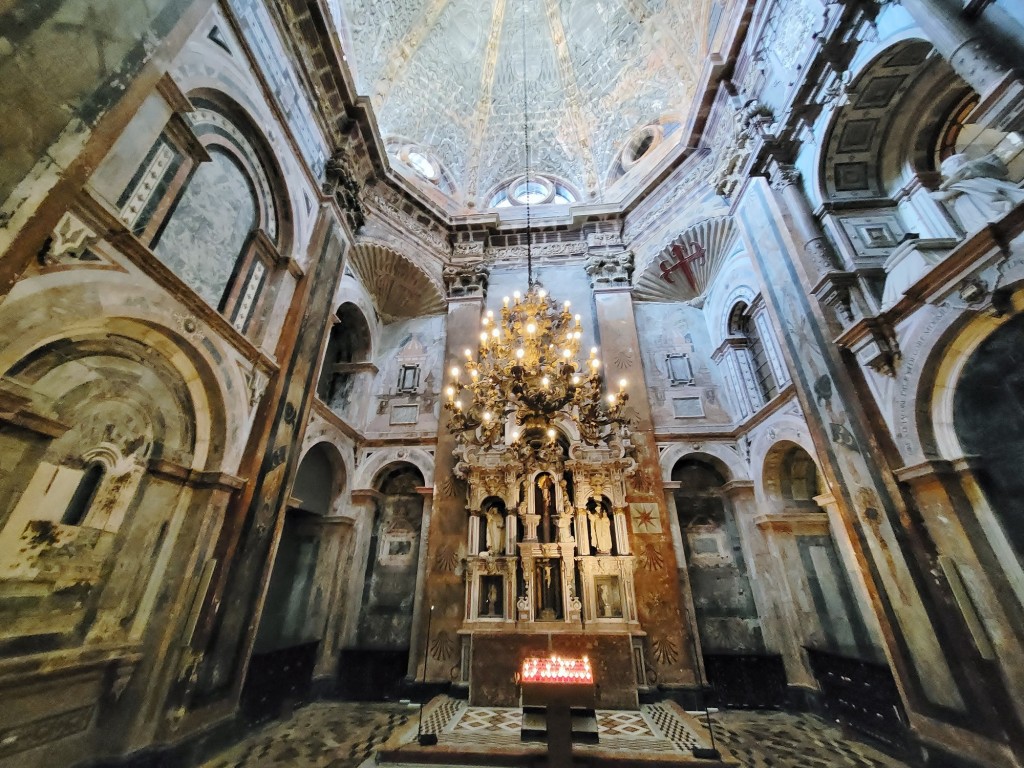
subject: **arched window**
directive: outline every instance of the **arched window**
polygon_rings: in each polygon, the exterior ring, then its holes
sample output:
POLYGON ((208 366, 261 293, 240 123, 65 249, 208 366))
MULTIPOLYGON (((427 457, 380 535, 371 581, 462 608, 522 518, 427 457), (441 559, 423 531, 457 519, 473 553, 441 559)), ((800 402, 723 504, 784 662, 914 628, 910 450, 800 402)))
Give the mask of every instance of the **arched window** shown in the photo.
POLYGON ((376 370, 370 361, 371 349, 370 329, 361 310, 353 303, 343 303, 336 312, 337 321, 331 330, 317 389, 318 396, 328 405, 338 412, 347 412, 350 406, 359 401, 360 381, 372 377, 376 370))
POLYGON ((768 402, 778 394, 778 386, 774 376, 764 343, 759 334, 755 320, 749 306, 744 302, 739 302, 733 309, 730 315, 729 326, 730 334, 745 340, 752 359, 752 371, 754 378, 764 402, 768 402))
POLYGON ((105 466, 97 461, 87 467, 61 519, 61 525, 77 526, 82 524, 88 514, 105 475, 105 466))
POLYGON ((290 230, 283 184, 274 156, 242 109, 218 93, 205 92, 189 94, 193 112, 174 115, 119 198, 119 215, 143 243, 148 244, 156 257, 210 306, 222 313, 237 330, 255 339, 262 333, 273 302, 268 296, 275 290, 289 262, 282 255, 290 230))

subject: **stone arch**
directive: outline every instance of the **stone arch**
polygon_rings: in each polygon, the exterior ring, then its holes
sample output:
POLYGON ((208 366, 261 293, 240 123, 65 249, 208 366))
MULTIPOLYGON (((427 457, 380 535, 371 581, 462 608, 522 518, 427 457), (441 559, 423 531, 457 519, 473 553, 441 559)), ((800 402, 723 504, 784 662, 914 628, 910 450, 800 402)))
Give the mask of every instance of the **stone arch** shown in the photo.
MULTIPOLYGON (((774 480, 768 482, 765 478, 772 478, 776 476, 782 455, 792 446, 798 446, 810 456, 818 466, 819 476, 824 484, 824 476, 821 472, 816 450, 805 423, 799 418, 787 414, 774 419, 754 437, 751 447, 750 461, 751 477, 755 485, 755 495, 760 507, 767 510, 777 510, 782 508, 778 503, 781 496, 777 494, 778 487, 774 480)), ((822 492, 828 490, 822 486, 822 492)))
POLYGON ((285 175, 279 161, 258 121, 246 107, 219 88, 198 87, 190 91, 187 96, 196 108, 192 120, 195 132, 206 148, 219 147, 230 153, 245 170, 253 181, 260 204, 260 227, 271 236, 280 253, 288 254, 293 246, 293 206, 285 175))
POLYGON ((1024 494, 1024 484, 1020 472, 1020 458, 1024 449, 1024 344, 1024 312, 1018 312, 1004 321, 975 345, 959 368, 952 391, 945 394, 939 404, 951 413, 952 419, 945 427, 963 451, 978 458, 980 468, 975 474, 990 504, 1017 550, 1019 557, 1024 558, 1024 516, 1019 502, 1024 494))
POLYGON ((721 304, 717 307, 716 325, 713 330, 717 335, 713 343, 720 344, 732 334, 731 328, 732 316, 737 306, 743 304, 749 307, 753 305, 760 292, 754 286, 745 283, 735 287, 723 297, 721 304))
POLYGON ((131 276, 125 273, 76 269, 49 273, 21 281, 0 307, 0 376, 38 348, 63 339, 100 338, 109 335, 136 340, 167 360, 187 386, 196 407, 198 440, 195 469, 216 469, 233 473, 244 447, 241 433, 250 415, 247 378, 253 367, 248 363, 235 364, 237 355, 207 335, 207 328, 198 318, 181 314, 181 305, 162 292, 141 289, 131 276), (207 460, 210 445, 216 446, 214 459, 207 460))
MULTIPOLYGON (((925 307, 920 319, 902 331, 900 335, 913 340, 913 344, 904 344, 904 357, 898 373, 892 407, 888 415, 898 449, 907 465, 934 458, 954 461, 964 457, 964 450, 953 428, 954 392, 968 361, 981 344, 1015 315, 973 310, 949 304, 925 307)), ((1003 266, 1005 283, 999 289, 1013 294, 1011 305, 1019 306, 1024 297, 1024 262, 1011 267, 1003 266)))
POLYGON ((782 439, 772 444, 765 456, 761 466, 760 489, 768 505, 775 511, 792 510, 798 507, 814 511, 819 509, 814 497, 822 494, 824 479, 815 456, 802 445, 792 440, 782 439), (800 481, 805 485, 804 490, 798 490, 800 481))
POLYGON ((322 516, 332 515, 338 512, 341 499, 346 495, 348 475, 344 456, 330 440, 319 440, 306 447, 299 462, 291 496, 300 501, 306 501, 310 496, 318 502, 309 511, 322 516), (326 489, 314 488, 309 484, 315 482, 315 477, 303 476, 303 468, 309 460, 315 463, 316 477, 326 476, 329 481, 326 489))
POLYGON ((316 394, 333 409, 347 416, 353 415, 353 406, 362 405, 370 396, 371 385, 376 369, 372 366, 374 337, 370 325, 361 308, 352 302, 346 302, 337 307, 335 314, 335 323, 330 329, 316 394))
POLYGON ((434 476, 434 457, 426 451, 420 448, 390 448, 371 452, 362 459, 352 482, 353 489, 366 489, 375 487, 375 482, 382 471, 390 464, 404 462, 413 465, 420 473, 427 485, 432 485, 434 476))
POLYGON ((673 470, 682 460, 691 458, 705 462, 715 467, 728 481, 748 479, 748 471, 738 452, 723 443, 707 443, 698 448, 688 444, 676 443, 670 445, 661 452, 660 460, 661 476, 666 479, 671 479, 673 470))
MULTIPOLYGON (((53 328, 45 336, 32 339, 26 347, 5 350, 19 356, 17 361, 0 354, 0 376, 15 378, 31 387, 43 384, 55 405, 60 405, 54 372, 70 362, 95 357, 105 357, 129 361, 140 369, 139 380, 153 386, 158 384, 140 370, 149 365, 166 375, 163 386, 169 387, 170 399, 191 422, 163 417, 160 399, 133 409, 139 418, 151 417, 161 437, 146 454, 148 458, 174 457, 190 469, 202 471, 220 469, 225 453, 228 435, 227 410, 219 374, 190 342, 171 330, 151 322, 133 318, 112 317, 61 329, 53 328)), ((81 420, 81 415, 71 417, 70 421, 81 420)), ((127 390, 118 390, 118 396, 123 396, 127 390)), ((79 400, 86 394, 79 391, 79 400)))
POLYGON ((916 173, 936 171, 935 164, 930 154, 940 124, 954 107, 970 92, 970 88, 935 51, 929 41, 908 36, 892 42, 865 61, 848 86, 853 97, 832 115, 819 150, 817 180, 813 194, 822 201, 869 199, 891 196, 916 173), (906 114, 918 116, 916 122, 909 130, 897 121, 906 114))

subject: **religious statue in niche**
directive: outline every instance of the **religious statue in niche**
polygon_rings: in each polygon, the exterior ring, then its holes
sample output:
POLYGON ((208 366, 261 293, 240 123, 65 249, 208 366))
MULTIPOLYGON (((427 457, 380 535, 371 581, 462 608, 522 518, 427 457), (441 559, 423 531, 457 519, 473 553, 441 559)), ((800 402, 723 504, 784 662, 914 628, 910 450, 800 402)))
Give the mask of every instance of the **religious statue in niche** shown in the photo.
POLYGON ((549 543, 553 542, 552 529, 552 520, 555 509, 554 491, 555 485, 551 476, 547 473, 538 475, 536 483, 538 493, 537 504, 537 511, 540 516, 540 542, 549 543))
POLYGON ((538 609, 537 615, 539 620, 546 621, 558 620, 562 618, 561 579, 558 559, 544 558, 537 561, 538 609))
POLYGON ((618 576, 600 576, 595 579, 597 602, 597 618, 622 618, 622 606, 618 576))
POLYGON ((492 504, 484 511, 486 522, 486 552, 492 556, 499 556, 504 554, 504 548, 505 515, 499 504, 492 504))
POLYGON ((504 585, 502 576, 498 575, 481 576, 479 616, 485 618, 502 618, 504 613, 503 604, 504 585))
POLYGON ((612 550, 612 544, 611 521, 604 506, 593 501, 588 504, 588 517, 591 529, 591 539, 596 549, 599 554, 610 554, 612 550))

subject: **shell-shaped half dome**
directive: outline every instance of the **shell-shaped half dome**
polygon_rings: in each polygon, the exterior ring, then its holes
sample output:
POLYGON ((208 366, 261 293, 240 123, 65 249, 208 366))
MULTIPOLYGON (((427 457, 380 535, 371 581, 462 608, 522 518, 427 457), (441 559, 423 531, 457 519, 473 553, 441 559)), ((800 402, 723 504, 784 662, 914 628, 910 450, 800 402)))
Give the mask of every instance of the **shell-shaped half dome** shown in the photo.
POLYGON ((689 301, 702 298, 724 262, 737 246, 739 233, 731 217, 721 217, 705 220, 688 228, 678 236, 653 259, 635 280, 637 300, 662 302, 689 301))
POLYGON ((441 287, 417 265, 397 252, 378 243, 361 243, 352 249, 349 263, 369 292, 377 310, 385 320, 438 314, 446 311, 446 303, 441 287))

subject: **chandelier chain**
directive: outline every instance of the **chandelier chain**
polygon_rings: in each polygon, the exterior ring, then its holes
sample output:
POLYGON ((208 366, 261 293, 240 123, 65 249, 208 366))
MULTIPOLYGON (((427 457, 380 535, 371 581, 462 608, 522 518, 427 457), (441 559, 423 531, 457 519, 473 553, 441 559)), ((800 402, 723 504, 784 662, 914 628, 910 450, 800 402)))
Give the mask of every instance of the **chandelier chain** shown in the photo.
POLYGON ((526 155, 525 161, 526 169, 525 184, 526 196, 526 228, 527 250, 528 290, 533 288, 534 284, 532 258, 531 205, 532 192, 530 187, 531 175, 531 152, 529 122, 529 102, 527 36, 527 0, 522 1, 522 41, 523 63, 522 73, 523 81, 524 146, 526 155))

